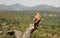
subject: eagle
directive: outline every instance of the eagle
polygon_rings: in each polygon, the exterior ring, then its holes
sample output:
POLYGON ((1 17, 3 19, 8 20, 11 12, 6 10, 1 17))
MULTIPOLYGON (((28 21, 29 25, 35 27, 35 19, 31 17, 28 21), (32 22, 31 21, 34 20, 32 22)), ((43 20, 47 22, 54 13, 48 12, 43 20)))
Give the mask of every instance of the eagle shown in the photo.
POLYGON ((34 21, 35 27, 39 27, 38 26, 39 21, 40 23, 41 17, 39 13, 41 12, 37 12, 34 18, 34 21))

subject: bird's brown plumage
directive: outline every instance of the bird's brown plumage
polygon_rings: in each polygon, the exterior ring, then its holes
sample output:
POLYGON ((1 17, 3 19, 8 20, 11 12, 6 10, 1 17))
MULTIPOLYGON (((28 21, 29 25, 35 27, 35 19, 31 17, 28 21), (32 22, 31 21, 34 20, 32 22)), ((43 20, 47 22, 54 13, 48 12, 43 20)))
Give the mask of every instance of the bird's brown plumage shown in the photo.
POLYGON ((41 17, 39 13, 38 11, 34 18, 34 22, 36 23, 40 22, 38 21, 41 20, 41 17))
POLYGON ((34 27, 37 28, 38 26, 39 21, 40 23, 41 17, 39 13, 38 11, 34 18, 34 27))

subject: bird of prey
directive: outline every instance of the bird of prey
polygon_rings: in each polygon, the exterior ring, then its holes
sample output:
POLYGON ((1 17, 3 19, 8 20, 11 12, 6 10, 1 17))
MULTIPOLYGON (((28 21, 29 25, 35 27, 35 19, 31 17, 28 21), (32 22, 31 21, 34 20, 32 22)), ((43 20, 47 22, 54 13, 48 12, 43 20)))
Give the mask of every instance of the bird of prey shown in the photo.
POLYGON ((38 26, 39 21, 40 23, 41 17, 39 13, 38 11, 34 18, 34 21, 35 27, 39 27, 38 26))

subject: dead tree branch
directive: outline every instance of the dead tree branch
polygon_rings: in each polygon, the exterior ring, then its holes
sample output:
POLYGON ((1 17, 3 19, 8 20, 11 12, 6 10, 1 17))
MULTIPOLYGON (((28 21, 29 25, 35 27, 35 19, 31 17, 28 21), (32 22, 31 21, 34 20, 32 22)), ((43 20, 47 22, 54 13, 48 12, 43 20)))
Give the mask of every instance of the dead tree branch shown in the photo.
MULTIPOLYGON (((13 31, 15 36, 15 38, 30 38, 31 33, 33 33, 38 27, 39 22, 41 21, 41 17, 39 13, 39 12, 35 15, 34 19, 34 23, 29 25, 29 26, 23 34, 22 33, 22 32, 15 30, 13 31)), ((12 32, 7 32, 11 35, 12 32)), ((12 35, 13 35, 13 34, 12 33, 12 35)))

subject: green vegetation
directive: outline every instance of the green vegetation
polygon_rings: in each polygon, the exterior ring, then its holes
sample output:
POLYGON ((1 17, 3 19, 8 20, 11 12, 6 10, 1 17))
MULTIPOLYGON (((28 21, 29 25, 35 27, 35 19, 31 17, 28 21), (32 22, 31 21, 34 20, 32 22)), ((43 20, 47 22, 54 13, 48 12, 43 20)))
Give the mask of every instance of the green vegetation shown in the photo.
MULTIPOLYGON (((13 36, 10 36, 6 33, 7 31, 16 29, 19 30, 23 32, 26 30, 26 28, 29 26, 30 23, 33 23, 33 18, 36 13, 35 11, 0 11, 0 38, 13 38, 13 36), (6 24, 5 23, 6 23, 6 24), (5 25, 4 24, 5 24, 5 25)), ((46 35, 51 34, 52 36, 56 34, 57 36, 60 36, 60 13, 57 13, 57 12, 50 12, 50 11, 40 11, 40 14, 42 16, 42 19, 41 22, 39 23, 39 26, 40 28, 35 31, 31 36, 31 38, 51 38, 46 35)))

